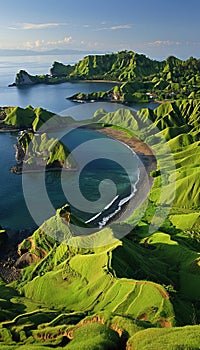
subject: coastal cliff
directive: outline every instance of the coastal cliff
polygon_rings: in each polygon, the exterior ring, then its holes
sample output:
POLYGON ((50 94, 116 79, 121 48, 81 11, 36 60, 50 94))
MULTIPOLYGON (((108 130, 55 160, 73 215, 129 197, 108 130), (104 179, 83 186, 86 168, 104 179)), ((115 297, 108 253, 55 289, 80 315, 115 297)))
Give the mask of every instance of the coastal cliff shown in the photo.
MULTIPOLYGON (((177 99, 189 97, 192 98, 200 98, 200 59, 191 57, 185 61, 173 56, 168 57, 162 61, 153 60, 143 54, 139 54, 131 51, 121 51, 116 53, 101 55, 89 55, 85 57, 77 63, 73 65, 65 64, 58 62, 54 62, 51 68, 49 74, 33 76, 23 70, 17 73, 14 86, 27 86, 37 84, 57 84, 70 81, 85 80, 93 81, 97 80, 118 82, 122 85, 120 95, 115 91, 107 92, 103 97, 105 99, 113 99, 118 101, 133 102, 146 102, 151 98, 160 100, 169 99, 177 99), (128 83, 132 84, 125 88, 128 89, 122 97, 124 87, 122 83, 128 83)), ((102 99, 103 93, 98 95, 86 96, 85 100, 96 99, 102 99)))
POLYGON ((32 76, 25 71, 23 70, 22 70, 16 75, 15 84, 19 86, 20 85, 32 85, 36 83, 37 81, 35 77, 33 76, 32 76))
POLYGON ((24 132, 21 137, 18 138, 18 142, 15 146, 16 152, 16 156, 17 164, 11 168, 11 172, 18 174, 20 174, 23 172, 33 172, 45 170, 46 171, 63 169, 68 170, 76 170, 76 163, 68 148, 60 141, 53 138, 49 138, 45 133, 37 135, 29 132, 24 132))
POLYGON ((32 75, 21 69, 16 75, 15 82, 9 86, 26 86, 38 84, 58 84, 66 82, 83 81, 107 81, 118 83, 112 90, 101 92, 96 92, 89 94, 84 94, 81 92, 72 96, 67 96, 67 98, 77 101, 115 101, 123 103, 140 103, 154 101, 161 101, 190 98, 195 99, 200 98, 200 59, 191 57, 185 61, 173 56, 168 57, 162 61, 153 60, 143 54, 125 50, 117 53, 98 55, 88 55, 74 65, 65 64, 55 61, 50 69, 50 73, 42 75, 32 75))

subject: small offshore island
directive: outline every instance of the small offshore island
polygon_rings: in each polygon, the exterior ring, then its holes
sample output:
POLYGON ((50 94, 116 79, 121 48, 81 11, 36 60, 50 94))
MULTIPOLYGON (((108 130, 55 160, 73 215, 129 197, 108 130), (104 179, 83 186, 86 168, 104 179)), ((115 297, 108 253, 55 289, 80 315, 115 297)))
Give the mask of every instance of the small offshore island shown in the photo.
MULTIPOLYGON (((149 177, 151 188, 143 199, 145 183, 138 187, 137 208, 130 207, 128 216, 107 226, 88 235, 82 234, 89 226, 77 217, 72 214, 68 204, 56 210, 55 215, 48 219, 32 233, 27 234, 18 245, 15 259, 11 260, 8 246, 5 260, 0 263, 0 344, 3 349, 67 349, 72 350, 83 349, 150 350, 154 349, 177 350, 198 350, 200 342, 200 151, 200 61, 191 57, 185 62, 171 56, 163 62, 153 61, 142 55, 124 51, 117 54, 98 56, 88 56, 74 66, 65 66, 59 63, 54 63, 51 77, 25 78, 27 73, 18 73, 16 86, 44 83, 49 83, 48 79, 62 80, 77 79, 104 79, 121 82, 111 93, 86 95, 82 94, 75 96, 81 100, 102 100, 112 98, 125 103, 150 98, 149 93, 160 100, 170 99, 153 110, 146 108, 135 111, 123 108, 109 113, 102 109, 97 110, 86 126, 97 126, 101 132, 124 142, 137 152, 149 177)), ((25 110, 17 107, 2 108, 1 126, 3 130, 30 128, 31 132, 23 134, 19 140, 19 146, 26 145, 42 124, 48 122, 48 117, 43 119, 46 111, 28 106, 25 110)), ((4 229, 0 227, 0 249, 4 253, 8 238, 4 229)), ((53 140, 47 140, 45 134, 39 134, 39 141, 51 144, 53 140)), ((63 123, 74 123, 73 118, 63 116, 63 123)), ((54 127, 62 126, 59 115, 54 127)), ((35 149, 40 148, 36 138, 35 149)), ((57 153, 51 154, 54 160, 57 153)))
POLYGON ((18 174, 29 172, 39 172, 45 170, 45 171, 72 170, 76 170, 77 166, 75 161, 70 153, 69 149, 60 141, 54 138, 49 138, 47 133, 52 130, 48 128, 60 129, 67 126, 72 123, 73 119, 69 117, 62 118, 42 108, 34 108, 28 105, 25 109, 17 106, 15 107, 1 107, 0 112, 0 131, 21 131, 21 135, 15 145, 16 153, 15 159, 16 157, 17 164, 11 168, 11 172, 18 174), (45 130, 40 129, 45 124, 45 130))

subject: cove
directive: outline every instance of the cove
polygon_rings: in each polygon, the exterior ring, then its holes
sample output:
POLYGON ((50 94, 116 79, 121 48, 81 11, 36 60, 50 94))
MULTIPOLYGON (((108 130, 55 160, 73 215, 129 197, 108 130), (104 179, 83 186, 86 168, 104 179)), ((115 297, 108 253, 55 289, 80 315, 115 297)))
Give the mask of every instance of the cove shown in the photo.
POLYGON ((80 191, 85 199, 91 204, 92 212, 85 210, 84 206, 77 207, 70 203, 73 198, 73 191, 77 185, 76 174, 72 172, 50 172, 45 174, 45 186, 48 196, 48 200, 51 204, 53 209, 51 213, 47 209, 48 205, 42 195, 42 189, 44 185, 41 173, 25 174, 24 175, 28 185, 28 194, 29 198, 24 198, 22 182, 22 176, 9 173, 10 168, 15 162, 15 151, 13 145, 16 143, 17 133, 0 133, 1 155, 0 161, 1 165, 1 170, 0 177, 1 181, 0 194, 0 226, 13 229, 34 229, 55 213, 56 209, 69 202, 73 214, 85 221, 92 222, 96 228, 103 219, 106 224, 105 218, 118 210, 120 204, 131 196, 138 180, 138 167, 137 158, 130 149, 123 144, 117 141, 108 149, 106 141, 108 137, 93 130, 78 128, 66 134, 61 140, 73 151, 79 148, 77 163, 81 160, 85 159, 85 165, 80 173, 79 182, 80 191), (110 181, 116 185, 116 195, 112 198, 107 198, 106 202, 99 203, 98 199, 100 198, 99 186, 102 180, 107 185, 109 193, 110 181), (36 223, 27 207, 27 201, 31 201, 37 212, 37 218, 36 223), (128 168, 124 169, 119 163, 113 160, 116 156, 127 159, 128 168), (87 163, 88 154, 91 154, 93 161, 87 163), (72 191, 72 195, 66 191, 66 184, 72 191), (102 152, 107 154, 106 159, 102 156, 102 152), (98 141, 102 144, 101 150, 98 141), (91 148, 91 141, 93 145, 91 148))

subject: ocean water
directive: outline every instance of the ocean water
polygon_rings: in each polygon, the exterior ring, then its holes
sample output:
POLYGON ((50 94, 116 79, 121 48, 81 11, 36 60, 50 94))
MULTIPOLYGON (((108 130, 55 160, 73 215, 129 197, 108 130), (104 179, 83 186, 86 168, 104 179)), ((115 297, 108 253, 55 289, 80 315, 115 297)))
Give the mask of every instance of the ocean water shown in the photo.
POLYGON ((44 74, 48 73, 53 61, 57 60, 67 64, 73 64, 83 57, 79 56, 64 56, 64 55, 57 57, 49 55, 51 56, 35 56, 31 57, 27 56, 19 57, 0 57, 0 106, 18 106, 25 107, 29 104, 35 107, 42 107, 56 113, 60 113, 65 110, 78 104, 66 98, 84 90, 85 93, 89 93, 93 91, 103 91, 111 88, 116 84, 110 83, 105 83, 101 82, 97 83, 80 82, 69 83, 65 83, 57 85, 42 85, 16 88, 18 87, 8 87, 8 85, 14 82, 16 73, 21 69, 24 69, 33 75, 36 74, 44 74))
MULTIPOLYGON (((15 151, 13 146, 17 140, 18 133, 0 133, 0 226, 16 229, 35 228, 55 213, 56 209, 69 202, 71 206, 72 213, 85 221, 92 222, 95 226, 104 225, 109 217, 119 210, 120 206, 133 194, 138 177, 138 168, 137 159, 127 146, 117 141, 110 142, 108 137, 91 130, 77 129, 64 133, 62 140, 75 154, 75 158, 79 164, 83 165, 80 173, 67 172, 57 172, 42 174, 38 173, 21 175, 10 174, 9 168, 15 164, 15 151), (75 195, 75 189, 80 190, 75 195)), ((37 56, 33 57, 4 57, 0 59, 0 106, 9 106, 18 105, 22 107, 29 105, 35 107, 39 106, 60 114, 69 115, 80 121, 92 116, 97 109, 102 108, 109 112, 122 107, 121 105, 110 103, 98 103, 80 104, 67 100, 66 98, 80 91, 87 92, 108 90, 114 85, 110 83, 65 83, 58 85, 40 85, 24 88, 8 87, 14 80, 14 76, 19 69, 25 69, 31 74, 47 73, 52 62, 56 60, 66 63, 73 63, 83 57, 68 57, 37 56)))
POLYGON ((91 130, 81 129, 75 129, 64 136, 62 140, 72 151, 77 149, 75 158, 79 166, 82 164, 81 172, 51 172, 44 174, 36 173, 20 175, 11 174, 9 170, 15 163, 15 151, 13 146, 16 141, 17 133, 0 133, 0 143, 1 147, 0 158, 0 164, 1 168, 0 177, 0 226, 16 229, 32 229, 43 223, 43 221, 55 214, 56 209, 67 203, 71 205, 72 213, 85 221, 90 220, 100 213, 102 213, 97 220, 93 220, 95 226, 118 209, 121 200, 130 196, 138 179, 137 159, 125 145, 119 142, 111 140, 104 135, 91 130), (99 185, 104 181, 104 185, 103 190, 106 195, 103 199, 99 201, 100 195, 99 185), (110 180, 116 187, 116 192, 110 188, 110 180), (79 187, 81 193, 75 194, 75 189, 79 187), (47 191, 47 199, 43 191, 47 191), (121 165, 121 159, 125 159, 121 165), (84 201, 80 201, 83 195, 84 201), (86 199, 87 205, 84 204, 86 199))

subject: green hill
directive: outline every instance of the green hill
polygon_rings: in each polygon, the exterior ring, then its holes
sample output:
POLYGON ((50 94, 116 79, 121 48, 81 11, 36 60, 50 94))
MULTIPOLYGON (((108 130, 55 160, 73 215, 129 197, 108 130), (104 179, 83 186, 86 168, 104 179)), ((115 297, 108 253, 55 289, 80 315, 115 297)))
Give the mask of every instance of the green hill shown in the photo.
MULTIPOLYGON (((145 141, 155 153, 157 162, 157 169, 152 172, 154 183, 148 197, 127 219, 120 223, 114 223, 96 232, 78 218, 73 215, 68 204, 61 208, 29 237, 20 244, 18 249, 19 259, 17 263, 22 270, 21 278, 9 285, 1 281, 0 286, 1 297, 0 302, 0 344, 3 349, 64 349, 142 349, 197 350, 200 344, 199 333, 200 313, 199 309, 200 291, 200 241, 199 237, 200 227, 199 166, 200 162, 199 139, 199 122, 200 100, 190 99, 163 104, 154 110, 144 109, 136 112, 122 108, 115 112, 106 113, 103 109, 96 112, 91 122, 123 132, 130 138, 134 135, 145 141), (122 234, 128 233, 123 239, 117 239, 122 234)), ((36 140, 33 144, 33 152, 44 151, 44 144, 51 146, 54 141, 48 140, 43 133, 40 146, 36 140)), ((180 66, 179 60, 169 59, 167 72, 172 65, 180 66)), ((29 133, 21 139, 22 146, 27 148, 29 133)))
POLYGON ((62 125, 66 127, 68 124, 75 123, 72 117, 61 117, 58 115, 56 115, 52 112, 46 110, 40 107, 34 109, 32 106, 28 106, 25 108, 23 108, 16 106, 12 107, 8 107, 2 108, 3 118, 1 118, 0 125, 1 128, 6 128, 7 126, 19 129, 30 129, 34 131, 38 131, 44 124, 42 131, 49 130, 55 128, 61 128, 62 125))
POLYGON ((157 176, 154 186, 151 192, 151 199, 157 203, 170 204, 174 187, 174 180, 176 177, 176 186, 175 197, 172 205, 183 208, 194 208, 199 209, 199 203, 200 199, 198 189, 200 185, 199 168, 200 157, 199 144, 199 124, 200 100, 184 100, 166 103, 161 105, 153 111, 149 109, 143 109, 136 113, 128 110, 121 110, 103 115, 96 114, 94 120, 103 123, 119 126, 135 133, 151 146, 157 156, 157 161, 161 163, 163 176, 157 176), (166 184, 163 186, 164 194, 162 199, 160 199, 160 184, 162 177, 166 184), (163 156, 171 158, 168 162, 164 160, 163 156), (169 169, 171 163, 174 163, 173 170, 169 169), (168 180, 164 173, 168 172, 168 180))
POLYGON ((23 128, 31 128, 35 131, 39 129, 43 123, 47 122, 49 120, 53 117, 55 116, 54 113, 48 111, 42 108, 34 108, 30 106, 25 107, 27 108, 23 108, 16 106, 18 107, 10 107, 6 109, 5 108, 6 115, 2 122, 2 124, 6 125, 10 125, 16 128, 22 129, 23 128))
POLYGON ((73 65, 65 65, 59 62, 54 62, 50 70, 50 75, 39 75, 33 76, 22 70, 17 73, 14 85, 18 86, 36 84, 55 84, 69 81, 84 80, 101 80, 119 82, 121 86, 115 86, 113 90, 108 91, 86 94, 79 93, 71 97, 75 99, 96 100, 117 100, 123 102, 146 102, 155 99, 161 100, 168 99, 168 100, 189 98, 194 99, 200 98, 200 60, 192 57, 184 61, 172 56, 170 56, 162 61, 153 60, 142 54, 124 50, 116 53, 101 55, 90 55, 85 57, 80 61, 73 65))
POLYGON ((51 72, 54 76, 64 75, 76 79, 99 79, 123 81, 134 81, 139 79, 153 81, 155 82, 155 76, 159 77, 169 82, 172 81, 176 84, 180 77, 185 82, 189 77, 195 79, 189 83, 194 83, 199 81, 200 65, 200 61, 192 57, 185 61, 183 61, 175 57, 171 56, 162 61, 153 60, 142 54, 140 54, 130 51, 122 51, 117 53, 101 55, 90 55, 86 57, 73 66, 71 66, 71 72, 69 67, 57 62, 54 62, 51 72))

